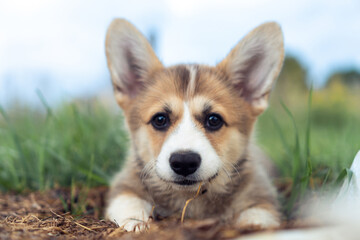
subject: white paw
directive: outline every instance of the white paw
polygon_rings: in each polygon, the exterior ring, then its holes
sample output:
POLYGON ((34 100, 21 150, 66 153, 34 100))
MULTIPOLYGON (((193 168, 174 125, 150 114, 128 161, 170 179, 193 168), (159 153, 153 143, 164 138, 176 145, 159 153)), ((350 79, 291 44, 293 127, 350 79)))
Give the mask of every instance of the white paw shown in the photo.
POLYGON ((122 194, 115 198, 112 199, 106 211, 106 218, 116 223, 120 227, 124 228, 127 231, 131 231, 140 232, 146 230, 148 227, 148 222, 152 207, 150 203, 133 195, 127 194, 122 194))
POLYGON ((123 221, 123 223, 118 226, 129 232, 143 232, 149 229, 149 225, 147 221, 139 220, 135 219, 131 219, 129 220, 123 221))
POLYGON ((258 208, 254 207, 256 208, 250 208, 241 213, 236 222, 237 225, 242 228, 251 228, 266 229, 277 228, 280 226, 280 222, 277 216, 273 213, 272 212, 262 208, 258 208))

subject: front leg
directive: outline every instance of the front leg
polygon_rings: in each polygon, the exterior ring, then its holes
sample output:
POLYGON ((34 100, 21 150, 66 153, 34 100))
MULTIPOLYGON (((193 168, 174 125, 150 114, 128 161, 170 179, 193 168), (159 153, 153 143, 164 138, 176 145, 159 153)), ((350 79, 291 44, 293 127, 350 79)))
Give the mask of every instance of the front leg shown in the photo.
POLYGON ((274 206, 268 205, 264 206, 255 206, 244 210, 239 216, 236 221, 236 225, 243 229, 272 229, 280 227, 280 215, 274 206))
POLYGON ((122 193, 110 200, 108 207, 106 211, 106 218, 114 222, 128 231, 142 231, 146 229, 148 220, 151 213, 152 205, 148 202, 131 193, 122 193))

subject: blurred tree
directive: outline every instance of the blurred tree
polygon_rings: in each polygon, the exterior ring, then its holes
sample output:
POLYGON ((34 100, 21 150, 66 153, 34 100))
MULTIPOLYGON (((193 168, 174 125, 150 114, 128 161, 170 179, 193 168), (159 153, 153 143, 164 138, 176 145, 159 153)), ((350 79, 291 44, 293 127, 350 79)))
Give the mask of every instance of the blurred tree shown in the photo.
POLYGON ((291 105, 294 103, 298 102, 299 98, 305 97, 308 90, 307 83, 306 85, 307 77, 307 71, 303 65, 302 65, 298 59, 292 56, 286 56, 283 66, 282 70, 278 78, 273 94, 273 97, 277 103, 279 98, 283 100, 287 104, 291 105))
POLYGON ((299 91, 306 91, 307 89, 306 81, 307 77, 307 72, 303 66, 301 64, 295 57, 291 56, 287 56, 284 61, 283 67, 281 72, 277 81, 277 88, 287 91, 288 90, 293 90, 295 89, 299 91))
POLYGON ((360 87, 360 73, 358 70, 354 69, 350 69, 348 70, 344 70, 335 72, 328 78, 326 86, 329 86, 337 82, 343 83, 344 84, 349 87, 360 87))

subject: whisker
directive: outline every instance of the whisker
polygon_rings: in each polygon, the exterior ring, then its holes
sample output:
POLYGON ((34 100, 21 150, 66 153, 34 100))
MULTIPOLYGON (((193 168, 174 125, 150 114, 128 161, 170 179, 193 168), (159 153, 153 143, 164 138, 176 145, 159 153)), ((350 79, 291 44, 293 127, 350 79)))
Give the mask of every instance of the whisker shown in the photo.
POLYGON ((140 174, 140 178, 143 179, 149 178, 148 177, 150 174, 152 169, 153 170, 155 166, 155 163, 152 161, 151 161, 147 163, 146 164, 142 170, 140 174))

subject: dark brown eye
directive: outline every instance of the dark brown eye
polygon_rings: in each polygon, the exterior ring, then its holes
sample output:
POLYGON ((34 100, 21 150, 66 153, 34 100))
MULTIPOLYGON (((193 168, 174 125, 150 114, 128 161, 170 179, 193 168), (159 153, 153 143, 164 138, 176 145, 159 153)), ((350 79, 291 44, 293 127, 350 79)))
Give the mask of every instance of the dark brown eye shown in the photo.
POLYGON ((154 115, 151 121, 152 126, 156 129, 162 131, 166 130, 168 127, 170 122, 169 119, 168 115, 164 113, 159 113, 155 115, 154 115))
POLYGON ((218 114, 213 113, 208 115, 205 120, 205 128, 206 128, 211 131, 215 131, 220 129, 223 126, 224 122, 221 116, 218 114))

